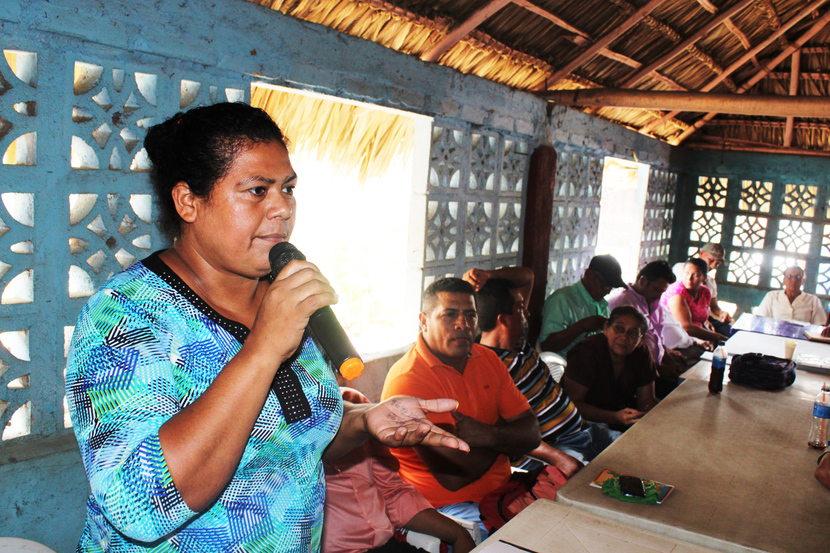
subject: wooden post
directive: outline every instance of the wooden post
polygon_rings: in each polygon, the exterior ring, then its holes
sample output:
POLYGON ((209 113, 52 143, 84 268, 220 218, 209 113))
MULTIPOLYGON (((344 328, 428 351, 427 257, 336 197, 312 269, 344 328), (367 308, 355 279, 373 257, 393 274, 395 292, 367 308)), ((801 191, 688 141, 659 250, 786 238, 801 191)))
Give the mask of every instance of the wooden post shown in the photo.
POLYGON ((527 194, 524 229, 522 265, 531 268, 534 274, 534 283, 529 305, 529 342, 535 343, 541 328, 541 314, 545 297, 549 260, 555 177, 557 156, 553 147, 549 145, 541 145, 535 149, 531 156, 527 188, 527 194))
MULTIPOLYGON (((801 54, 801 50, 799 49, 792 54, 791 61, 791 69, 789 91, 789 96, 796 96, 798 88, 801 54)), ((783 142, 784 147, 791 147, 792 143, 794 122, 794 117, 788 117, 787 116, 783 142)))

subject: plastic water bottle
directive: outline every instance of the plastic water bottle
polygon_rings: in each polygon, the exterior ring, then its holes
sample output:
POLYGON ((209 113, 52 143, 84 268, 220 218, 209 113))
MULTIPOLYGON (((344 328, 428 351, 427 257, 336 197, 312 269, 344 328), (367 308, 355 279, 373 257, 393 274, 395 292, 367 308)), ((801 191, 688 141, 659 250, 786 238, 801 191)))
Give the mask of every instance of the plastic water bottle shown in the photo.
POLYGON ((721 393, 723 389, 723 383, 727 354, 723 342, 719 342, 713 353, 713 358, 711 364, 711 369, 709 383, 709 389, 710 393, 721 393))
POLYGON ((815 448, 822 449, 828 446, 828 434, 830 434, 830 389, 825 382, 821 391, 816 397, 813 408, 813 417, 807 444, 815 448))

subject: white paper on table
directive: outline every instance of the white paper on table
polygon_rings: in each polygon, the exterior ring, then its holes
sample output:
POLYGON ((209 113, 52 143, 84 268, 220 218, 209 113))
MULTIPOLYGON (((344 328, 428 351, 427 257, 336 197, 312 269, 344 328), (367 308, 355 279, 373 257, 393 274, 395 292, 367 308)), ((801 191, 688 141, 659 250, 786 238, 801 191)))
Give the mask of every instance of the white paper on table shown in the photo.
POLYGON ((531 549, 525 548, 518 546, 499 540, 494 542, 483 549, 482 549, 480 553, 529 553, 527 552, 536 553, 531 549))

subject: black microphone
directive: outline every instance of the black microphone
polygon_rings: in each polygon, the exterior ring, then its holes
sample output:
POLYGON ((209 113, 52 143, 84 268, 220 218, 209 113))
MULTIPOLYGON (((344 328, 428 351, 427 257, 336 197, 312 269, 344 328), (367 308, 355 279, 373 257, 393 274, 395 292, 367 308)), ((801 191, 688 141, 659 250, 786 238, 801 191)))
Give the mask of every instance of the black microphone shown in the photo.
MULTIPOLYGON (((326 306, 314 312, 309 319, 308 326, 317 342, 342 376, 347 379, 351 380, 360 376, 364 368, 363 362, 330 307, 326 306)), ((306 260, 305 256, 294 246, 287 242, 281 242, 272 247, 269 253, 269 259, 272 281, 285 266, 292 260, 306 260)))

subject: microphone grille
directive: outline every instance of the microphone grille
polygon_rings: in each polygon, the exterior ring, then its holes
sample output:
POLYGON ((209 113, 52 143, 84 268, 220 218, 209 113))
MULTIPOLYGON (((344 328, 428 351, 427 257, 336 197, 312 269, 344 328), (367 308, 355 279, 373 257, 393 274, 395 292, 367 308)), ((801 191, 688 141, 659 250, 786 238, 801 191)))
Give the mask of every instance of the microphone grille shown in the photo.
POLYGON ((287 242, 282 242, 273 246, 269 253, 269 262, 271 270, 270 280, 272 281, 287 264, 293 260, 306 260, 305 256, 293 245, 287 242))

